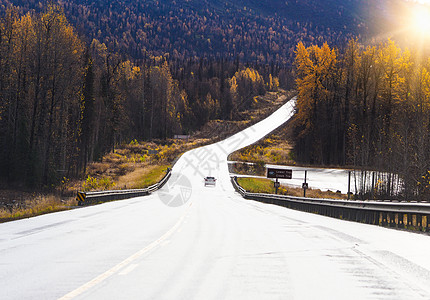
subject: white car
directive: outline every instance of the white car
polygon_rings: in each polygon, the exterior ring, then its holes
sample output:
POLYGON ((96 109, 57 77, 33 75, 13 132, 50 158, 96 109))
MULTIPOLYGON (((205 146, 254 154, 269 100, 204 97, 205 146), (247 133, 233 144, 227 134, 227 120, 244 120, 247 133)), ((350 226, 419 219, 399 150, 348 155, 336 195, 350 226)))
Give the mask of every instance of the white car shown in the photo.
POLYGON ((216 178, 211 176, 208 176, 204 178, 204 180, 205 186, 210 185, 211 185, 215 186, 216 184, 216 178))

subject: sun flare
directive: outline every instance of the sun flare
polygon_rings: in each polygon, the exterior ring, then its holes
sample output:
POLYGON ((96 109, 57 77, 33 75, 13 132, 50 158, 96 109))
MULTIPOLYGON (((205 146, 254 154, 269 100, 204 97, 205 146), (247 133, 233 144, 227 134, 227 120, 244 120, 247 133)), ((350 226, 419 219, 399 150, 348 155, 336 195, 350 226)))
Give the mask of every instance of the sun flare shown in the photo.
POLYGON ((421 8, 415 10, 412 16, 412 22, 414 26, 414 30, 419 33, 421 34, 430 35, 430 10, 426 7, 419 7, 421 8))

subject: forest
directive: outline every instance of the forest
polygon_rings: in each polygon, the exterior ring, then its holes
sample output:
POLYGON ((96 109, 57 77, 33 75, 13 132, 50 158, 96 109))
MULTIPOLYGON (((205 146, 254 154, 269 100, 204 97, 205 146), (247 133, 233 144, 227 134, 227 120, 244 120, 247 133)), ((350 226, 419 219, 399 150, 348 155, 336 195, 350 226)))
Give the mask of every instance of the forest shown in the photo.
MULTIPOLYGON (((21 1, 14 6, 13 1, 0 0, 0 179, 9 184, 16 183, 30 187, 53 187, 64 178, 75 177, 84 173, 88 163, 97 160, 120 144, 134 139, 145 140, 169 138, 176 134, 190 134, 212 119, 235 120, 240 116, 237 112, 252 106, 253 97, 281 88, 290 89, 297 86, 299 97, 294 125, 296 157, 300 162, 327 165, 352 165, 400 174, 405 180, 405 194, 423 194, 430 157, 425 153, 429 123, 427 119, 427 77, 428 63, 421 54, 404 50, 392 41, 361 44, 363 33, 374 34, 371 19, 382 20, 369 12, 384 1, 334 1, 326 6, 317 1, 205 1, 178 0, 174 1, 69 1, 58 4, 47 4, 33 0, 21 1)), ((389 13, 378 6, 381 16, 389 13)))
MULTIPOLYGON (((406 198, 411 197, 419 198, 428 197, 430 181, 430 155, 428 151, 430 144, 430 59, 418 49, 413 51, 401 49, 394 41, 390 40, 374 45, 363 46, 352 38, 345 50, 341 52, 327 45, 306 47, 302 42, 297 45, 295 63, 297 77, 296 81, 298 91, 297 114, 293 125, 296 139, 295 153, 300 161, 320 165, 346 165, 398 175, 401 180, 401 195, 406 198)), ((389 198, 395 193, 396 175, 386 178, 382 188, 383 196, 389 198)))
MULTIPOLYGON (((242 62, 269 64, 292 65, 295 47, 300 40, 306 43, 322 43, 326 40, 331 45, 345 45, 348 37, 373 32, 369 27, 372 23, 365 16, 374 9, 374 1, 350 0, 346 1, 336 0, 325 3, 315 0, 299 1, 263 0, 259 1, 249 0, 232 1, 228 0, 175 0, 141 1, 121 0, 79 1, 60 1, 66 16, 78 34, 88 45, 94 38, 106 45, 108 50, 123 55, 133 60, 140 60, 152 56, 163 56, 167 53, 170 59, 183 61, 191 58, 198 59, 203 58, 235 60, 237 58, 242 62)), ((0 12, 13 3, 23 14, 29 11, 42 12, 44 5, 38 0, 16 1, 12 0, 0 0, 0 12)))
POLYGON ((166 56, 150 56, 138 62, 133 62, 118 53, 110 51, 105 44, 95 39, 88 44, 79 37, 75 29, 68 21, 61 6, 50 4, 40 13, 30 12, 23 14, 17 7, 9 7, 0 23, 0 177, 9 184, 17 182, 28 187, 49 187, 56 184, 64 177, 78 176, 84 172, 88 163, 97 160, 105 153, 114 149, 116 145, 136 139, 144 140, 169 138, 176 134, 188 134, 212 119, 234 119, 238 116, 236 112, 251 106, 253 97, 278 88, 281 83, 289 82, 288 72, 276 65, 259 65, 242 64, 238 60, 216 59, 188 59, 184 61, 171 60, 166 56))

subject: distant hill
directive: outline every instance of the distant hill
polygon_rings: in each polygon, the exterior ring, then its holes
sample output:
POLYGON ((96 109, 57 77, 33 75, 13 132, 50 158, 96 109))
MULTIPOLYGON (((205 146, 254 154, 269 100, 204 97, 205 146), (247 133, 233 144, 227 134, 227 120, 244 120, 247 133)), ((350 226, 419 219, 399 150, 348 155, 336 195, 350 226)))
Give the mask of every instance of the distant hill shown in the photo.
MULTIPOLYGON (((226 57, 251 62, 288 64, 292 62, 295 47, 298 41, 321 44, 325 41, 332 45, 343 46, 346 40, 352 36, 371 35, 374 30, 369 20, 377 8, 379 13, 387 0, 331 0, 326 1, 310 0, 160 0, 137 1, 133 0, 100 0, 96 1, 80 0, 58 1, 63 5, 67 18, 89 42, 94 38, 106 44, 110 50, 119 52, 135 59, 141 59, 147 56, 158 56, 168 53, 172 59, 184 60, 191 57, 226 57)), ((4 7, 9 4, 19 6, 25 11, 32 9, 39 10, 42 5, 36 0, 0 0, 0 5, 4 7)))

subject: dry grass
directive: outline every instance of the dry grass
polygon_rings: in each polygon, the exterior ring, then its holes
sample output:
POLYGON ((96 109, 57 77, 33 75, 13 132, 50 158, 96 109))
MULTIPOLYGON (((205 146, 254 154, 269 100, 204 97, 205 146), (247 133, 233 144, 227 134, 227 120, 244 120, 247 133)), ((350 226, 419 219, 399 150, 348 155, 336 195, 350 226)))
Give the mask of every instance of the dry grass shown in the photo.
POLYGON ((242 177, 237 179, 239 185, 247 191, 253 193, 261 193, 274 194, 275 190, 273 186, 273 182, 271 180, 267 179, 253 178, 248 178, 242 177))
POLYGON ((160 181, 166 173, 167 168, 171 166, 167 165, 151 165, 144 168, 138 168, 131 172, 118 178, 116 184, 118 188, 123 189, 138 189, 147 187, 156 183, 160 181))
MULTIPOLYGON (((254 193, 260 193, 275 194, 275 190, 274 185, 272 181, 268 179, 258 178, 252 178, 242 177, 238 179, 239 185, 243 187, 246 191, 254 193)), ((335 193, 330 191, 322 191, 318 189, 308 189, 306 192, 306 197, 311 198, 339 199, 348 199, 346 194, 335 193)), ((295 188, 282 185, 278 190, 278 194, 291 196, 298 197, 303 197, 303 189, 299 188, 295 188)))
POLYGON ((172 165, 173 161, 183 153, 189 150, 203 145, 208 143, 209 139, 192 139, 188 141, 168 139, 169 140, 158 140, 147 142, 138 142, 135 140, 130 143, 119 146, 115 151, 104 156, 101 162, 94 162, 89 165, 85 177, 85 181, 81 181, 79 185, 73 184, 74 190, 95 191, 95 190, 122 189, 142 188, 156 183, 164 176, 166 168, 172 165))
POLYGON ((235 161, 250 162, 258 163, 263 162, 266 164, 271 164, 294 165, 295 163, 293 156, 291 152, 292 148, 292 145, 281 137, 277 135, 272 135, 257 143, 244 148, 233 153, 229 156, 229 160, 235 161))
MULTIPOLYGON (((330 191, 322 191, 319 189, 307 189, 306 193, 306 197, 309 198, 313 198, 334 199, 347 199, 347 195, 345 194, 337 193, 330 191)), ((295 188, 283 186, 281 186, 280 189, 283 193, 283 194, 296 197, 303 197, 303 189, 299 188, 295 188), (282 190, 285 189, 285 192, 282 190)))
POLYGON ((249 119, 247 120, 239 121, 217 120, 211 120, 203 126, 199 132, 195 133, 194 137, 201 138, 206 138, 210 137, 212 141, 216 141, 222 139, 250 126, 252 121, 249 119))
POLYGON ((51 195, 40 195, 35 197, 30 198, 22 202, 20 202, 19 206, 11 206, 8 208, 4 207, 0 208, 0 223, 3 222, 31 217, 48 213, 61 211, 70 209, 75 204, 75 198, 73 197, 69 198, 65 200, 59 200, 57 196, 51 195))

